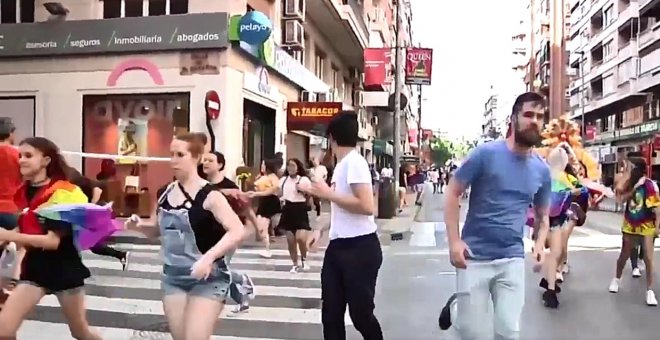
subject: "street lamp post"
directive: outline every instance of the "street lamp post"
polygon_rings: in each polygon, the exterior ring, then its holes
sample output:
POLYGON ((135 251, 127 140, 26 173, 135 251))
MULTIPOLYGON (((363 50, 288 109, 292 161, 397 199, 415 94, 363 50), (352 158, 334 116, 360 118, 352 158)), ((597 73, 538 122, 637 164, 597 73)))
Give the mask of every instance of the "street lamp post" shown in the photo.
POLYGON ((397 0, 395 12, 396 12, 395 35, 395 77, 394 81, 395 85, 394 97, 394 120, 393 125, 394 131, 393 142, 394 140, 393 151, 393 175, 395 188, 398 188, 399 184, 400 162, 400 158, 401 154, 400 149, 400 126, 401 104, 401 75, 402 71, 401 64, 401 35, 400 31, 401 23, 401 4, 402 0, 397 0))
POLYGON ((581 57, 578 64, 580 81, 580 96, 581 130, 581 135, 584 140, 586 135, 585 116, 585 107, 586 103, 585 96, 585 90, 584 65, 583 61, 584 57, 584 51, 580 51, 576 53, 581 57))
POLYGON ((417 139, 418 151, 420 159, 420 164, 421 162, 422 154, 421 150, 422 142, 422 125, 421 121, 422 117, 422 85, 418 85, 418 113, 417 130, 418 128, 417 139))

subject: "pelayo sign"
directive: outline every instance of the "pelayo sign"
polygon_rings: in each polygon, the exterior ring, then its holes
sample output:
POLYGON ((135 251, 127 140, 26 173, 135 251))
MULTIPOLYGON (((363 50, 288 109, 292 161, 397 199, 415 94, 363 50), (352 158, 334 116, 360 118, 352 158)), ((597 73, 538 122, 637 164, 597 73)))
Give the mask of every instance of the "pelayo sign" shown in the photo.
POLYGON ((137 52, 200 49, 217 49, 227 47, 229 43, 227 34, 228 24, 228 13, 204 13, 183 15, 122 18, 112 19, 33 23, 0 25, 0 57, 23 57, 84 54, 137 52))
POLYGON ((272 23, 266 15, 257 11, 250 11, 241 18, 239 22, 239 28, 238 32, 240 41, 242 41, 251 45, 258 45, 264 43, 270 36, 272 32, 272 23))

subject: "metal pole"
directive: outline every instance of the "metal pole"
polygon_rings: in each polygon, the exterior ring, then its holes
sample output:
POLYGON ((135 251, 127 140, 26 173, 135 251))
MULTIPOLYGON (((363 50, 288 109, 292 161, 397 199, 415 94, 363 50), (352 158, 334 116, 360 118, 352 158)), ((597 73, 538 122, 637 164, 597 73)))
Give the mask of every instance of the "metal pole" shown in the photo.
POLYGON ((400 31, 401 23, 401 12, 400 14, 402 0, 396 0, 396 20, 395 29, 396 33, 395 52, 395 90, 394 94, 395 98, 394 103, 394 134, 393 138, 394 142, 393 149, 393 172, 395 189, 399 188, 400 158, 401 154, 400 149, 400 136, 401 94, 401 77, 402 69, 401 65, 402 61, 401 50, 401 35, 400 31))
POLYGON ((580 74, 581 83, 580 92, 580 99, 581 121, 581 136, 584 143, 584 138, 586 137, 585 114, 585 108, 586 102, 584 96, 585 87, 584 72, 584 67, 583 63, 584 51, 579 52, 580 57, 579 64, 578 63, 580 74))
POLYGON ((417 125, 418 131, 417 140, 420 159, 422 158, 421 148, 422 146, 422 92, 422 85, 418 85, 418 119, 417 125))
POLYGON ((534 81, 536 78, 536 49, 535 34, 536 36, 535 27, 535 22, 536 18, 535 13, 535 0, 531 0, 530 3, 530 51, 528 73, 529 71, 528 80, 529 84, 528 85, 529 91, 537 91, 534 85, 534 81))
POLYGON ((564 18, 564 0, 553 0, 551 3, 550 15, 551 13, 550 40, 550 93, 549 107, 550 109, 550 118, 558 118, 564 114, 565 104, 565 91, 566 93, 565 74, 566 71, 564 37, 565 33, 564 18))

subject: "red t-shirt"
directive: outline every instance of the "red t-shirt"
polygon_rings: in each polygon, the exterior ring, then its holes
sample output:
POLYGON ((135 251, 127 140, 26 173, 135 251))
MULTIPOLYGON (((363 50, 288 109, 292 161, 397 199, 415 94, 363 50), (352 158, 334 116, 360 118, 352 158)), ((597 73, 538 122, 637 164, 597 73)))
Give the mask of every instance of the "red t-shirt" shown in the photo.
POLYGON ((15 213, 19 211, 14 201, 14 196, 21 183, 21 178, 18 160, 19 158, 19 154, 17 149, 10 145, 0 145, 0 212, 9 213, 15 213))

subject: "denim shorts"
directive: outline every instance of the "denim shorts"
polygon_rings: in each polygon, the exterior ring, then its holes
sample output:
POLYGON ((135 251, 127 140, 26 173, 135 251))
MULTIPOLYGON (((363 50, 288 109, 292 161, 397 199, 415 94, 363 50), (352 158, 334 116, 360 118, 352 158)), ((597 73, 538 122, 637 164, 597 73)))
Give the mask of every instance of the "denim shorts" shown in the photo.
POLYGON ((197 296, 219 301, 224 302, 229 293, 229 289, 231 281, 231 275, 223 261, 220 265, 214 266, 210 277, 204 280, 199 280, 194 278, 189 275, 190 269, 184 266, 176 267, 165 265, 163 269, 163 273, 161 285, 164 295, 181 294, 185 294, 193 296, 197 296))

